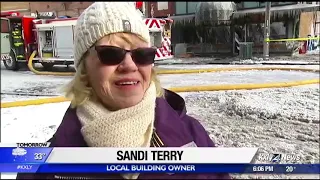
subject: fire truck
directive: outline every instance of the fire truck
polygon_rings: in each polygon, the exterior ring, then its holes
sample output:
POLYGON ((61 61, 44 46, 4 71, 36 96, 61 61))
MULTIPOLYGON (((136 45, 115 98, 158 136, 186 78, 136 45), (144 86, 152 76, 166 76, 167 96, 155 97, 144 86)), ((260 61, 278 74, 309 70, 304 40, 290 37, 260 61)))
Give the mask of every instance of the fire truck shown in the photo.
MULTIPOLYGON (((31 17, 15 15, 16 16, 10 15, 12 16, 1 17, 1 59, 8 70, 17 70, 21 67, 20 64, 26 64, 28 61, 31 54, 36 50, 37 53, 32 62, 41 63, 45 70, 50 70, 55 65, 71 65, 74 63, 73 56, 74 52, 73 48, 74 44, 74 29, 77 19, 78 18, 56 18, 40 19, 35 17, 31 17)), ((149 31, 151 36, 151 44, 157 47, 156 60, 161 60, 168 59, 173 57, 170 38, 171 34, 171 25, 173 21, 168 18, 164 19, 160 18, 144 18, 145 24, 149 27, 149 31)))
POLYGON ((18 70, 19 64, 24 63, 25 65, 27 57, 30 55, 31 47, 35 42, 32 30, 33 21, 34 17, 20 16, 19 12, 9 12, 5 13, 1 13, 1 59, 7 69, 14 70, 18 70))

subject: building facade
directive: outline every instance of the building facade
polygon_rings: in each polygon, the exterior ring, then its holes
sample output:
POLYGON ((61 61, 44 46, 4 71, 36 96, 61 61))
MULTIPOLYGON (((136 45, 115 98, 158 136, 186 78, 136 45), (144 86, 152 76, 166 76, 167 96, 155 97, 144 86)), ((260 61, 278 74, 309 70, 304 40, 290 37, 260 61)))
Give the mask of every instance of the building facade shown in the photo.
MULTIPOLYGON (((318 32, 318 21, 313 21, 318 18, 315 12, 317 7, 313 6, 319 4, 319 2, 271 2, 272 9, 271 18, 270 39, 279 39, 304 37, 312 31, 315 36, 318 32)), ((233 26, 236 30, 237 40, 240 42, 249 41, 254 42, 254 46, 257 47, 257 52, 261 51, 264 38, 264 24, 265 16, 264 18, 266 2, 246 2, 240 1, 236 2, 236 11, 232 14, 231 18, 233 26)), ((197 43, 197 37, 201 32, 196 30, 194 23, 195 15, 197 9, 197 5, 201 2, 175 2, 175 10, 171 18, 175 21, 172 32, 173 36, 172 40, 172 44, 186 43, 191 44, 197 43), (195 32, 191 32, 192 29, 198 32, 194 36, 195 32), (189 37, 195 37, 193 39, 189 37)), ((270 51, 287 51, 286 43, 283 43, 283 47, 277 47, 273 48, 272 46, 278 43, 272 43, 270 51)), ((214 36, 211 32, 210 37, 214 36)), ((222 48, 222 45, 218 46, 222 48)))
POLYGON ((30 3, 28 2, 1 2, 1 12, 3 13, 17 11, 21 14, 24 15, 30 15, 30 3))
POLYGON ((156 18, 165 18, 173 15, 175 11, 175 2, 168 2, 162 1, 160 2, 145 2, 146 4, 146 11, 147 17, 152 17, 152 16, 156 18))
POLYGON ((80 15, 84 10, 85 9, 93 3, 94 2, 1 2, 1 13, 16 11, 20 13, 22 15, 32 15, 33 13, 40 12, 38 13, 52 12, 57 16, 65 16, 76 17, 80 15))
MULTIPOLYGON (((253 2, 241 2, 237 3, 237 10, 241 10, 250 9, 260 8, 264 8, 266 4, 266 2, 257 2, 251 1, 253 2)), ((273 7, 278 6, 289 5, 296 4, 299 2, 271 2, 271 6, 273 7)))
POLYGON ((77 17, 89 6, 94 2, 30 2, 30 9, 31 13, 42 12, 53 12, 57 15, 55 16, 64 16, 77 17))
POLYGON ((199 2, 185 2, 181 1, 175 2, 167 2, 161 1, 163 2, 146 2, 147 4, 147 9, 148 17, 151 17, 151 8, 153 5, 154 17, 162 17, 175 16, 194 15, 196 10, 196 7, 199 2))
MULTIPOLYGON (((294 38, 303 37, 307 37, 307 35, 316 35, 318 31, 317 17, 319 13, 319 2, 272 2, 271 7, 271 26, 270 37, 271 39, 294 38)), ((247 21, 243 24, 251 24, 255 27, 255 24, 264 24, 264 20, 265 2, 241 2, 237 4, 237 11, 232 18, 240 18, 236 20, 239 22, 244 21, 247 21)), ((251 37, 255 35, 249 34, 256 30, 248 30, 247 35, 251 37)), ((263 36, 263 32, 260 32, 259 37, 263 36)))
POLYGON ((186 15, 195 14, 196 10, 196 7, 199 2, 183 2, 177 1, 179 2, 175 2, 175 5, 176 7, 174 15, 177 16, 182 15, 186 15))

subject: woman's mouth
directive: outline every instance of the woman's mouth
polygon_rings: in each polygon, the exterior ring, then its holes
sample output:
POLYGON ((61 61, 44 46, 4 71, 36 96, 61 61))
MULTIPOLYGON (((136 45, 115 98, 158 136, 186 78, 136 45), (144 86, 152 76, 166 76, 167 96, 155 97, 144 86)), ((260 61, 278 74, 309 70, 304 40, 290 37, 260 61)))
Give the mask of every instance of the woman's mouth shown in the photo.
POLYGON ((115 84, 119 86, 126 86, 131 85, 135 85, 139 83, 139 81, 125 81, 123 82, 116 82, 115 84))
POLYGON ((119 88, 123 89, 124 87, 127 91, 127 89, 138 87, 136 86, 141 82, 137 79, 129 78, 125 78, 115 81, 115 85, 119 88))

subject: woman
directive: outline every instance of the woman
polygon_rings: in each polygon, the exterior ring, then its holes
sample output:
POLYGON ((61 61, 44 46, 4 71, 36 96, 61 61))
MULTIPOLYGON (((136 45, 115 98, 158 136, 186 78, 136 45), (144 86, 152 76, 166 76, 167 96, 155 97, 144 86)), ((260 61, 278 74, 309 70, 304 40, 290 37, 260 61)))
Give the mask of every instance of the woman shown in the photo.
MULTIPOLYGON (((213 147, 214 145, 205 130, 198 121, 186 114, 185 102, 180 96, 170 91, 162 89, 156 76, 153 66, 156 50, 150 47, 150 38, 148 29, 132 4, 125 2, 96 2, 86 9, 79 18, 75 30, 75 65, 77 69, 75 77, 66 89, 67 96, 72 99, 71 106, 67 111, 61 124, 51 140, 51 147, 157 147, 180 147, 184 146, 213 147)), ((103 175, 41 174, 32 175, 18 174, 18 179, 54 178, 61 179, 110 178, 143 179, 162 178, 166 179, 177 178, 199 178, 204 179, 229 178, 228 174, 201 174, 196 175, 176 174, 172 175, 164 174, 139 174, 103 175)))

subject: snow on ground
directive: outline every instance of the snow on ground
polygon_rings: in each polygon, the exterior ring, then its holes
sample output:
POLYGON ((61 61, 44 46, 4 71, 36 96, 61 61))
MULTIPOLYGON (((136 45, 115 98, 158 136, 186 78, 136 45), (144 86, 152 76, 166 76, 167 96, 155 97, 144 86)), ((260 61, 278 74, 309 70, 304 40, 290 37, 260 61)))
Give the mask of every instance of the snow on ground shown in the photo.
POLYGON ((173 86, 188 86, 192 85, 193 86, 206 85, 233 84, 256 83, 262 83, 283 82, 294 81, 310 79, 315 79, 319 78, 319 75, 315 73, 304 72, 286 71, 258 71, 253 71, 223 72, 211 73, 191 74, 185 75, 187 74, 169 75, 161 75, 160 80, 164 87, 172 87, 172 82, 176 82, 173 86), (180 80, 183 79, 183 81, 180 80))
MULTIPOLYGON (((302 155, 302 163, 312 163, 319 162, 319 84, 286 88, 232 91, 185 93, 179 93, 185 98, 189 116, 193 116, 199 119, 217 145, 227 147, 261 147, 260 152, 271 153, 294 153, 302 155)), ((47 104, 39 106, 18 107, 1 109, 1 142, 10 143, 26 141, 31 142, 45 141, 51 137, 60 123, 69 103, 63 103, 47 104)), ((244 83, 278 82, 320 78, 317 73, 277 71, 243 71, 241 72, 227 72, 177 75, 162 75, 160 79, 165 87, 183 86, 190 85, 244 83)), ((37 76, 28 71, 16 72, 1 70, 1 93, 8 92, 32 93, 50 95, 57 95, 61 86, 70 80, 70 77, 37 76)), ((237 178, 311 178, 320 179, 319 175, 234 175, 237 178)), ((5 95, 1 94, 1 101, 9 101, 30 98, 34 99, 38 97, 5 95)), ((207 66, 179 65, 179 68, 210 68, 207 66)), ((1 178, 15 178, 14 173, 1 178)), ((172 64, 163 68, 176 68, 172 64)), ((312 68, 318 69, 319 65, 312 68)))
MULTIPOLYGON (((260 147, 260 152, 265 153, 297 154, 302 156, 301 163, 319 163, 319 85, 310 85, 305 86, 286 88, 243 91, 208 92, 194 93, 182 93, 187 103, 187 108, 190 115, 200 119, 202 123, 206 128, 209 133, 211 138, 220 146, 229 147, 260 147)), ((288 176, 282 175, 236 175, 237 178, 308 178, 319 179, 319 175, 292 175, 288 176)))
POLYGON ((21 96, 22 95, 23 99, 37 99, 36 95, 46 95, 48 96, 57 95, 61 94, 59 92, 63 85, 67 83, 72 77, 50 76, 40 76, 36 75, 29 71, 19 71, 17 72, 5 70, 2 67, 1 72, 1 101, 3 102, 7 101, 11 101, 21 96), (21 94, 20 96, 15 95, 17 94, 21 94), (25 95, 29 93, 29 96, 25 95))
POLYGON ((254 68, 263 67, 270 67, 270 68, 274 67, 295 68, 299 68, 314 69, 318 69, 319 71, 319 65, 261 65, 257 64, 253 65, 196 65, 184 64, 181 64, 177 65, 161 65, 155 66, 162 69, 197 69, 216 68, 237 68, 250 67, 254 68))
MULTIPOLYGON (((290 71, 232 71, 228 72, 207 73, 195 74, 187 74, 165 75, 160 75, 160 79, 164 88, 170 87, 194 85, 206 85, 210 84, 215 85, 219 84, 244 83, 258 83, 279 82, 301 80, 319 78, 319 75, 315 73, 290 71), (184 78, 184 82, 180 80, 184 78)), ((71 80, 71 77, 51 76, 42 76, 36 75, 29 71, 17 71, 19 72, 7 71, 2 65, 1 70, 1 102, 14 101, 18 98, 26 100, 27 99, 33 99, 40 98, 36 95, 46 96, 44 97, 61 95, 62 87, 71 80)), ((163 69, 198 69, 213 68, 236 67, 261 67, 261 65, 165 65, 159 65, 158 68, 163 69)), ((279 67, 302 68, 319 69, 319 66, 315 65, 306 66, 306 65, 295 66, 262 66, 265 67, 279 67)))
POLYGON ((1 142, 4 143, 29 142, 44 142, 48 140, 53 134, 60 123, 66 110, 71 102, 63 102, 61 103, 55 103, 40 105, 36 105, 21 107, 5 108, 1 109, 1 120, 2 118, 1 127, 1 142), (15 133, 18 131, 20 133, 15 133))
POLYGON ((271 55, 269 60, 265 60, 260 56, 254 56, 250 59, 244 59, 242 60, 238 57, 226 57, 216 56, 212 55, 212 57, 202 57, 180 58, 176 58, 165 60, 156 61, 156 64, 160 65, 169 64, 220 64, 218 63, 227 64, 244 64, 248 65, 253 64, 272 64, 277 63, 278 65, 281 64, 318 64, 320 63, 319 54, 314 53, 314 54, 303 55, 287 56, 271 55))

